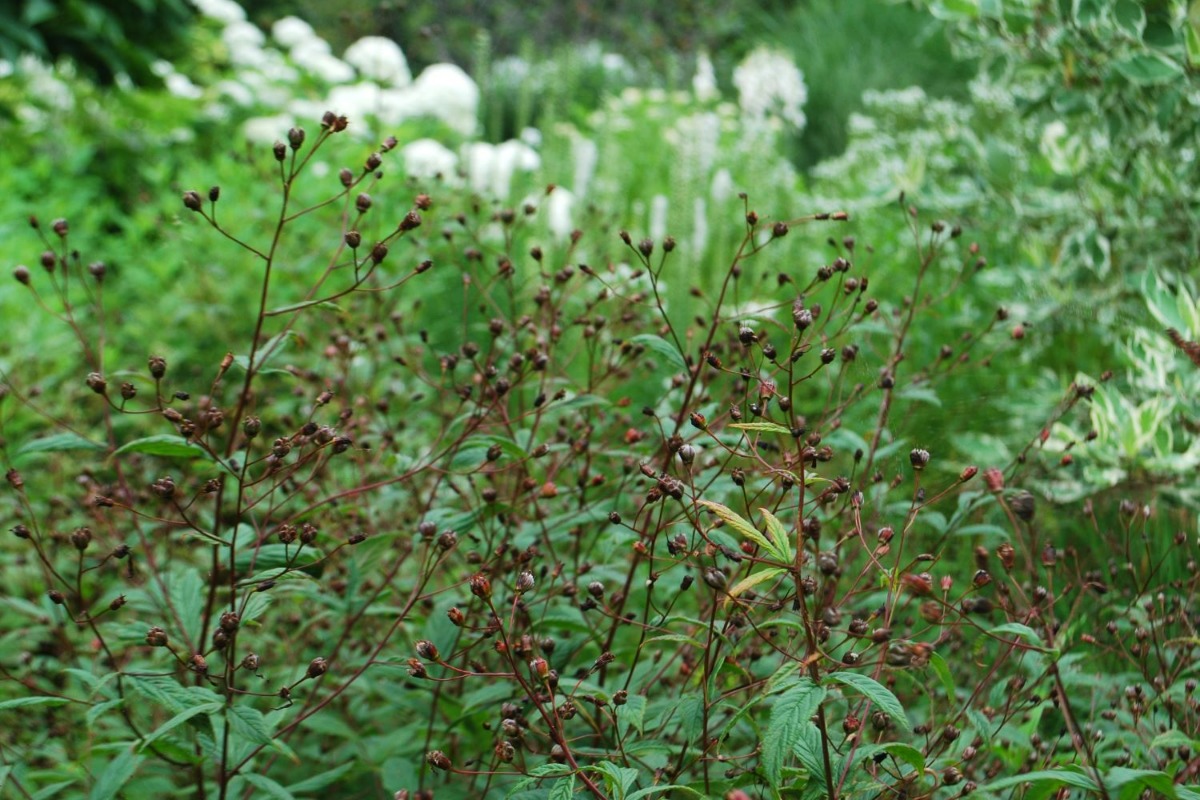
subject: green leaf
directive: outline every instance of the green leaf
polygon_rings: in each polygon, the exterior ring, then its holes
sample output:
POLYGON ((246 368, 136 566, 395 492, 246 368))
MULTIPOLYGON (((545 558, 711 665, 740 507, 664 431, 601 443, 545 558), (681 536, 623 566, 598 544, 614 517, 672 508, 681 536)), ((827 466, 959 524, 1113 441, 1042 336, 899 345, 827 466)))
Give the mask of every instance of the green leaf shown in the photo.
POLYGON ((13 453, 14 461, 34 453, 68 451, 84 451, 99 452, 107 449, 105 445, 92 441, 77 434, 67 432, 28 441, 13 453))
POLYGON ((558 780, 552 785, 548 796, 548 800, 569 800, 573 797, 576 778, 575 774, 571 774, 558 780))
POLYGON ((787 428, 781 425, 770 422, 751 422, 747 423, 731 423, 727 427, 732 429, 755 432, 761 432, 776 433, 791 436, 791 431, 787 428))
POLYGON ((347 762, 318 775, 290 785, 286 788, 294 794, 312 792, 332 784, 353 768, 353 762, 347 762))
POLYGON ((744 537, 755 543, 779 561, 783 561, 782 554, 775 545, 746 520, 738 515, 726 506, 708 500, 699 500, 698 503, 714 512, 719 518, 744 537))
POLYGON ((681 370, 686 370, 687 366, 684 358, 676 347, 661 337, 654 334, 641 334, 632 337, 627 341, 631 344, 643 346, 668 360, 672 365, 681 370))
POLYGON ((239 738, 256 745, 264 745, 272 743, 272 736, 264 715, 255 709, 243 705, 230 707, 227 712, 226 719, 231 729, 239 738))
POLYGON ((209 457, 208 453, 198 445, 185 441, 179 435, 165 434, 160 434, 139 439, 129 442, 114 451, 113 456, 129 453, 139 453, 168 458, 190 458, 209 457))
POLYGON ((647 700, 645 695, 629 694, 625 705, 616 707, 616 716, 621 737, 627 736, 630 727, 636 729, 640 735, 643 731, 643 726, 647 700))
POLYGON ((273 780, 262 775, 251 773, 247 773, 242 776, 244 780, 262 791, 259 796, 276 798, 276 800, 296 800, 293 794, 288 790, 273 780))
POLYGON ((936 652, 932 652, 929 657, 929 663, 940 680, 949 700, 953 701, 956 696, 956 691, 952 675, 947 663, 943 657, 936 652))
POLYGON ((801 678, 797 684, 780 695, 772 707, 767 728, 762 741, 762 764, 768 782, 774 789, 780 786, 785 762, 793 753, 803 734, 803 727, 812 723, 808 720, 824 700, 826 690, 808 678, 801 678))
POLYGON ((1113 64, 1113 68, 1121 75, 1133 83, 1140 85, 1152 85, 1171 81, 1185 74, 1182 66, 1173 60, 1159 53, 1140 53, 1118 60, 1113 64))
POLYGON ((880 751, 888 753, 896 758, 909 764, 919 775, 925 771, 926 765, 924 756, 920 750, 913 746, 902 742, 890 742, 879 745, 880 751))
POLYGON ((1006 634, 1013 635, 1020 637, 1039 647, 1044 646, 1038 633, 1028 626, 1021 623, 1011 622, 1002 624, 992 628, 987 633, 999 637, 1006 634))
POLYGON ((71 702, 65 698, 51 697, 25 697, 6 701, 0 702, 0 711, 6 710, 12 708, 17 708, 38 705, 62 705, 71 702))
POLYGON ((601 761, 595 765, 594 769, 605 776, 614 800, 620 800, 626 796, 637 780, 639 773, 636 768, 628 767, 621 767, 609 761, 601 761))
POLYGON ((103 769, 88 796, 88 800, 112 800, 135 773, 143 760, 131 747, 123 750, 103 769))
POLYGON ((155 741, 192 718, 201 714, 208 714, 215 713, 221 710, 222 704, 216 702, 191 707, 177 714, 144 739, 139 744, 138 751, 140 752, 155 741))
POLYGON ((884 686, 868 676, 850 672, 836 672, 829 675, 827 679, 840 683, 857 691, 867 698, 905 731, 911 732, 911 726, 901 704, 894 694, 884 686))
POLYGON ((731 600, 751 588, 763 582, 787 573, 788 570, 781 568, 768 568, 752 574, 739 582, 729 589, 728 596, 731 600))
POLYGON ((784 556, 783 561, 790 564, 794 562, 794 557, 791 545, 791 539, 782 522, 769 510, 765 508, 759 508, 766 522, 767 531, 771 539, 775 544, 780 554, 784 556))
POLYGON ((678 792, 684 792, 691 796, 701 798, 705 796, 702 793, 690 787, 679 785, 672 784, 668 785, 655 786, 640 790, 627 796, 624 800, 640 800, 645 797, 649 797, 655 794, 669 791, 678 792))
POLYGON ((1047 783, 1054 787, 1067 786, 1083 789, 1090 792, 1098 792, 1099 788, 1092 779, 1078 769, 1064 768, 1063 769, 1038 771, 1022 774, 1006 776, 981 787, 989 791, 994 791, 1027 783, 1031 783, 1035 785, 1047 783))
POLYGON ((1176 797, 1175 785, 1170 775, 1160 771, 1130 769, 1123 767, 1113 767, 1103 777, 1103 782, 1110 791, 1125 794, 1123 787, 1129 786, 1139 790, 1149 789, 1156 796, 1171 798, 1176 797))

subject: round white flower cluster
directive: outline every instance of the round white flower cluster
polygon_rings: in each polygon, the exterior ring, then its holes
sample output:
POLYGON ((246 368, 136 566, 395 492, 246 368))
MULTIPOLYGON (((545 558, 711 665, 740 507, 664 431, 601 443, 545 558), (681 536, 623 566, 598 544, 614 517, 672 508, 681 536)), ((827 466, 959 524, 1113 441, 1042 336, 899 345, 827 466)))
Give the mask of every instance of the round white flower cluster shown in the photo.
POLYGON ((753 120, 763 120, 769 117, 780 119, 797 129, 803 128, 807 120, 803 110, 808 94, 802 73, 785 53, 761 46, 752 52, 734 69, 733 82, 739 93, 739 103, 744 114, 753 120))

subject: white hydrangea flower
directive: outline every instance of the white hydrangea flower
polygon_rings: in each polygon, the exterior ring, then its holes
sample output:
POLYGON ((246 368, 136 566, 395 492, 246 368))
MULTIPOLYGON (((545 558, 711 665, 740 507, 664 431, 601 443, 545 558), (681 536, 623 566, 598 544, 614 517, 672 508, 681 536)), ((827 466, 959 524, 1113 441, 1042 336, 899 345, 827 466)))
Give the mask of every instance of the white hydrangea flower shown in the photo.
POLYGON ((547 225, 552 234, 559 239, 567 239, 574 230, 573 217, 573 212, 576 202, 574 194, 565 188, 560 186, 554 188, 545 202, 545 209, 547 225))
POLYGON ((227 24, 242 22, 246 20, 245 10, 234 0, 192 0, 193 4, 202 16, 227 24))
POLYGON ((330 53, 312 55, 299 62, 304 69, 312 76, 328 84, 337 84, 346 83, 355 79, 355 69, 348 64, 330 53))
POLYGON ((663 194, 657 194, 652 198, 651 205, 649 227, 650 238, 659 243, 667 234, 669 203, 668 197, 663 194))
POLYGON ((254 94, 244 83, 233 80, 222 80, 213 87, 220 96, 227 98, 239 106, 251 106, 254 102, 254 94))
POLYGON ((319 58, 323 56, 332 56, 332 48, 324 39, 314 36, 300 41, 292 45, 289 50, 289 55, 293 61, 303 66, 308 59, 319 58))
POLYGON ((509 198, 512 178, 517 170, 529 172, 538 169, 541 164, 540 156, 525 144, 517 140, 509 140, 499 145, 482 142, 475 142, 465 145, 464 157, 471 188, 475 191, 501 200, 509 198))
POLYGON ((735 192, 734 182, 729 169, 721 168, 714 175, 710 191, 713 200, 718 206, 728 201, 734 196, 735 192))
POLYGON ((697 100, 704 102, 708 102, 719 97, 719 91, 714 66, 710 58, 706 52, 701 52, 697 59, 696 71, 692 81, 693 91, 697 100))
POLYGON ((287 114, 278 114, 280 115, 255 117, 246 121, 243 126, 243 134, 248 141, 255 144, 270 145, 277 141, 282 141, 286 135, 287 130, 295 124, 293 118, 287 114))
POLYGON ((573 181, 574 191, 577 196, 582 197, 586 196, 599 160, 599 149, 594 140, 575 135, 572 139, 572 156, 575 167, 573 181))
POLYGON ((344 115, 353 119, 377 114, 380 108, 381 96, 381 88, 376 84, 366 81, 344 86, 337 86, 330 92, 327 107, 335 113, 344 115))
POLYGON ((431 65, 421 72, 412 87, 414 108, 417 114, 427 114, 437 117, 461 134, 471 136, 476 132, 478 125, 478 108, 480 96, 478 86, 462 69, 453 64, 444 63, 431 65))
POLYGON ((750 53, 734 70, 733 81, 739 92, 739 103, 746 116, 753 120, 763 120, 769 117, 776 117, 799 129, 807 123, 803 108, 807 100, 807 88, 801 72, 786 54, 761 46, 750 53))
POLYGON ((412 82, 412 76, 406 59, 400 47, 391 39, 378 36, 368 36, 360 39, 349 47, 342 58, 363 76, 392 86, 404 86, 412 82))
POLYGON ((458 166, 458 156, 438 141, 428 138, 423 138, 411 142, 404 146, 401 151, 406 173, 411 177, 423 179, 432 179, 441 176, 445 178, 453 178, 458 166))
POLYGON ((168 92, 178 97, 189 99, 198 99, 203 95, 203 91, 200 87, 196 85, 186 76, 176 72, 174 72, 164 77, 164 83, 168 92))
POLYGON ((317 34, 309 23, 295 16, 287 16, 278 20, 272 25, 271 34, 275 41, 286 48, 291 48, 307 40, 317 38, 317 34))

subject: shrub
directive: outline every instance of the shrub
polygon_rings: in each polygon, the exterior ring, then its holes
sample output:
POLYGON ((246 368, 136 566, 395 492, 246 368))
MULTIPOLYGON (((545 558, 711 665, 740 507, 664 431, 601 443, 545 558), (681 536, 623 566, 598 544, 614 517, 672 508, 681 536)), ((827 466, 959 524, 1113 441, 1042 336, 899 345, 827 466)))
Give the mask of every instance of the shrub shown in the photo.
MULTIPOLYGON (((1043 796, 1066 786, 1112 798, 1147 792, 1194 799, 1196 573, 1192 518, 1131 501, 1057 510, 1023 487, 1086 456, 1086 441, 1051 450, 1046 432, 1027 431, 1008 464, 946 464, 912 414, 952 378, 1012 363, 1024 340, 1003 307, 968 321, 955 344, 927 350, 917 332, 978 275, 981 255, 956 227, 903 207, 916 261, 900 303, 878 302, 872 250, 836 232, 844 212, 766 218, 746 199, 722 280, 680 322, 664 308, 663 283, 679 272, 675 241, 610 230, 599 213, 558 241, 543 220, 547 196, 506 208, 439 185, 402 203, 383 170, 395 140, 364 156, 358 168, 321 177, 310 170, 347 124, 329 113, 314 133, 292 128, 265 156, 279 186, 276 209, 257 217, 217 188, 183 193, 183 222, 232 250, 259 285, 237 338, 217 328, 188 331, 229 355, 188 368, 170 354, 113 349, 111 329, 129 310, 108 303, 113 276, 81 248, 67 221, 33 222, 44 255, 13 278, 73 335, 79 363, 51 406, 23 364, 4 378, 8 538, 1 713, 25 715, 7 746, 5 778, 22 794, 89 791, 92 797, 189 791, 198 796, 436 796, 797 797, 992 792, 1027 784, 1043 796), (823 265, 796 233, 814 225, 831 234, 835 257, 823 265), (1096 548, 1067 545, 1065 527, 1090 525, 1096 548)), ((1044 425, 1076 423, 1098 387, 1076 382, 1044 425)), ((938 424, 968 428, 970 414, 938 424)))

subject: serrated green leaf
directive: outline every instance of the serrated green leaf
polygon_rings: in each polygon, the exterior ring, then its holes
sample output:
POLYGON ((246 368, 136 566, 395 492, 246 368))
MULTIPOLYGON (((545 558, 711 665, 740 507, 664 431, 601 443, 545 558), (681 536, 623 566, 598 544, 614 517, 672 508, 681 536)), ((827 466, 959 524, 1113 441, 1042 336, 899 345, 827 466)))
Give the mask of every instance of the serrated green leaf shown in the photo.
POLYGON ((768 568, 752 574, 740 581, 728 590, 728 599, 735 598, 744 592, 760 583, 770 580, 781 575, 787 574, 788 570, 781 568, 768 568))
POLYGON ((782 434, 791 436, 791 431, 787 428, 781 425, 770 422, 751 422, 747 423, 732 423, 726 426, 731 429, 755 432, 764 432, 782 434))
POLYGON ((610 790, 615 800, 621 800, 626 797, 630 789, 636 783, 639 773, 636 768, 628 767, 621 767, 609 761, 601 761, 595 765, 594 769, 604 775, 608 780, 610 790))
POLYGON ((989 791, 994 791, 1027 783, 1038 784, 1048 782, 1054 786, 1069 786, 1082 789, 1091 792, 1098 792, 1099 788, 1093 780, 1081 771, 1067 768, 1052 770, 1044 770, 1003 777, 979 787, 989 791))
POLYGON ((1011 622, 999 625, 990 629, 988 633, 994 636, 1013 635, 1020 637, 1039 647, 1044 646, 1038 633, 1028 626, 1021 623, 1011 622))
POLYGON ((687 370, 686 363, 683 356, 675 346, 656 334, 640 334, 629 338, 628 343, 635 345, 641 345, 667 359, 672 365, 681 370, 687 370))
POLYGON ((777 697, 772 707, 766 731, 762 739, 762 766, 768 782, 774 789, 780 786, 785 762, 793 753, 802 736, 804 725, 811 725, 809 719, 825 698, 826 690, 806 677, 799 680, 797 684, 777 697))
POLYGON ((113 456, 121 455, 127 453, 139 453, 167 458, 192 458, 209 457, 208 453, 198 445, 185 441, 179 435, 162 434, 142 438, 126 443, 113 452, 113 456))
POLYGON ((229 707, 226 716, 226 721, 232 731, 240 738, 250 743, 258 745, 264 745, 272 743, 272 736, 263 713, 245 705, 229 707))
POLYGON ((571 800, 574 792, 576 777, 573 773, 558 780, 551 786, 547 800, 571 800))
POLYGON ((624 705, 616 707, 616 716, 621 737, 627 736, 631 727, 637 730, 639 734, 643 732, 643 725, 647 701, 645 695, 629 694, 624 705))
POLYGON ((947 694, 947 698, 953 701, 956 696, 956 691, 953 679, 948 665, 944 658, 936 652, 932 652, 929 657, 929 661, 930 665, 939 678, 947 694))
POLYGON ((882 711, 905 731, 910 732, 911 726, 900 702, 893 693, 881 684, 868 676, 850 672, 836 672, 828 675, 828 679, 851 688, 868 698, 878 709, 882 711))
POLYGON ((794 562, 794 556, 791 544, 791 539, 783 524, 770 510, 760 507, 760 511, 763 515, 766 522, 767 531, 771 539, 776 545, 783 561, 790 564, 794 562))
POLYGON ((281 785, 273 780, 265 776, 253 773, 245 773, 242 777, 248 783, 261 790, 263 794, 258 796, 275 798, 278 800, 296 800, 293 794, 281 785))
POLYGON ((65 698, 53 697, 25 697, 6 701, 0 702, 0 711, 17 708, 39 705, 62 705, 71 702, 65 698))
POLYGON ((85 451, 98 452, 107 449, 105 445, 88 439, 77 434, 66 432, 32 440, 17 448, 13 454, 13 460, 19 460, 28 455, 45 452, 78 451, 85 451))
POLYGON ((709 509, 728 525, 745 538, 755 543, 776 559, 782 561, 782 554, 771 541, 746 520, 722 504, 706 500, 698 500, 699 504, 709 509))
POLYGON ((640 800, 645 797, 649 797, 655 794, 670 791, 684 792, 693 797, 705 797, 702 793, 690 787, 681 785, 669 784, 642 789, 634 793, 627 796, 624 800, 640 800))
POLYGON ((130 748, 122 749, 107 765, 99 775, 88 796, 89 800, 112 800, 135 773, 143 759, 130 748))
POLYGON ((223 707, 220 703, 211 703, 191 707, 177 714, 141 741, 138 747, 139 753, 155 741, 189 720, 198 715, 216 713, 223 707))

